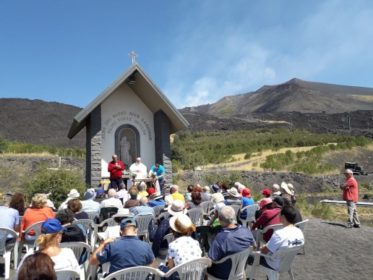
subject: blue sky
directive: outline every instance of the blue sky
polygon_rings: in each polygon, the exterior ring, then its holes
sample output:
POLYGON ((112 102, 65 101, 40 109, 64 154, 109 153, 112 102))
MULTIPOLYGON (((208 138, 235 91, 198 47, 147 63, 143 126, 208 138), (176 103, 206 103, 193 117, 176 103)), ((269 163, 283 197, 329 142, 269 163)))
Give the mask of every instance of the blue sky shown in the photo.
POLYGON ((54 101, 84 107, 130 66, 129 51, 134 50, 139 54, 138 62, 173 103, 179 108, 215 102, 224 96, 253 91, 265 84, 275 84, 284 82, 294 77, 306 80, 369 87, 373 87, 373 0, 315 0, 311 1, 289 0, 208 0, 121 1, 71 0, 58 1, 42 0, 2 0, 0 4, 0 97, 14 97, 54 101))

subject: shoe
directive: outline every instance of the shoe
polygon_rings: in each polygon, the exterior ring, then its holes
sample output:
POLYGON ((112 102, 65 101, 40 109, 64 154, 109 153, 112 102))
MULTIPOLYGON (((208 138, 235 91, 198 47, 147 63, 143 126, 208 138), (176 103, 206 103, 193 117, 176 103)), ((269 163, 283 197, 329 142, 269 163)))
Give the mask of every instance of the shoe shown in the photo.
POLYGON ((354 224, 353 227, 356 228, 360 228, 360 225, 358 224, 354 224))
POLYGON ((352 228, 354 226, 352 224, 348 223, 347 223, 345 227, 348 228, 352 228))

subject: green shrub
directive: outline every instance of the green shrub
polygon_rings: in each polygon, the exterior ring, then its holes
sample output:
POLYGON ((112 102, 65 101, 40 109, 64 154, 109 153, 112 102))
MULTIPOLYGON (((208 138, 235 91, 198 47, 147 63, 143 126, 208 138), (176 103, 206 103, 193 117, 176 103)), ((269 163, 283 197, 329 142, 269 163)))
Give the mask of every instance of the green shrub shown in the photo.
POLYGON ((68 192, 73 188, 77 189, 82 196, 86 188, 86 186, 83 180, 82 175, 75 171, 65 170, 54 170, 44 169, 38 171, 33 178, 25 184, 26 188, 26 192, 29 199, 36 193, 51 193, 50 198, 55 204, 57 208, 67 197, 68 192))

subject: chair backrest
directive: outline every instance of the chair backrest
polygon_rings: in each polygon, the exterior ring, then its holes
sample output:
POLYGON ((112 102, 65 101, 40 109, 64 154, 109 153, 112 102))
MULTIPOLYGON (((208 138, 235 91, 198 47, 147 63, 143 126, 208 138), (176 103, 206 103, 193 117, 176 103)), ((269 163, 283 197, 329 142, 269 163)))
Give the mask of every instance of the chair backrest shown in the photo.
POLYGON ((110 280, 114 279, 119 280, 147 280, 149 275, 154 275, 155 279, 159 279, 163 274, 160 270, 147 266, 135 266, 137 267, 126 268, 112 273, 103 279, 104 280, 110 280))
POLYGON ((82 225, 84 229, 87 234, 88 237, 92 232, 94 228, 94 222, 90 219, 78 219, 80 220, 75 220, 71 223, 73 224, 77 224, 82 225))
POLYGON ((36 223, 35 223, 30 226, 25 230, 23 234, 23 238, 27 240, 36 240, 37 238, 41 233, 41 227, 44 222, 45 221, 41 221, 36 223), (30 234, 31 232, 31 236, 30 234))
POLYGON ((277 229, 281 229, 285 226, 282 224, 272 224, 274 225, 269 225, 264 228, 263 230, 263 234, 272 229, 274 231, 279 230, 277 229))
POLYGON ((157 205, 159 206, 154 206, 153 208, 155 215, 155 217, 158 217, 162 211, 165 207, 165 205, 157 205))
POLYGON ((213 203, 210 201, 205 201, 201 203, 200 206, 202 209, 204 214, 208 214, 213 206, 213 203))
POLYGON ((152 221, 154 218, 155 217, 151 214, 147 214, 149 215, 139 215, 135 216, 135 219, 137 223, 137 228, 138 236, 140 236, 147 235, 148 233, 149 225, 152 221))
POLYGON ((254 205, 250 205, 243 207, 245 208, 240 209, 239 220, 240 218, 241 223, 247 227, 251 222, 255 221, 255 213, 258 209, 258 205, 256 204, 252 204, 254 205), (246 218, 241 218, 242 214, 246 214, 246 218))
POLYGON ((276 253, 271 256, 274 257, 279 257, 280 259, 280 266, 278 270, 278 272, 287 272, 290 270, 291 266, 292 263, 297 254, 302 250, 304 245, 298 245, 300 246, 296 246, 288 248, 280 248, 276 253))
POLYGON ((160 214, 157 218, 158 222, 163 221, 161 220, 166 219, 170 216, 169 212, 164 212, 160 214))
POLYGON ((305 219, 307 220, 304 220, 295 224, 295 226, 299 228, 303 232, 307 223, 309 222, 309 219, 305 219))
POLYGON ((80 279, 80 275, 75 271, 71 270, 59 270, 61 271, 56 271, 57 279, 58 280, 75 280, 80 279))
POLYGON ((187 212, 187 214, 190 218, 192 222, 195 226, 199 226, 202 225, 203 221, 203 209, 199 207, 194 208, 190 209, 187 212))
POLYGON ((168 244, 169 244, 176 239, 175 238, 175 237, 173 233, 170 233, 166 234, 163 238, 163 240, 166 240, 168 244))
POLYGON ((236 217, 237 217, 239 212, 241 208, 241 206, 237 204, 233 204, 231 205, 227 205, 233 208, 235 212, 236 217))
POLYGON ((220 260, 216 262, 214 262, 215 264, 222 263, 229 260, 231 261, 231 268, 230 273, 228 278, 229 280, 238 279, 243 279, 243 277, 245 273, 245 269, 247 261, 252 249, 251 247, 248 248, 240 252, 227 256, 220 260))
POLYGON ((90 220, 95 221, 98 216, 99 216, 97 212, 85 212, 87 213, 90 220))
MULTIPOLYGON (((11 248, 8 247, 10 246, 6 246, 6 241, 10 239, 11 238, 15 240, 16 241, 18 237, 16 232, 14 230, 7 228, 0 228, 0 255, 2 255, 11 248)), ((12 247, 14 247, 13 245, 12 247)), ((15 243, 14 244, 15 246, 15 243)))
POLYGON ((179 275, 179 279, 182 280, 198 280, 202 279, 202 276, 204 272, 207 267, 211 266, 211 260, 208 258, 202 257, 185 263, 177 266, 168 271, 164 276, 166 278, 170 277, 174 274, 176 273, 179 275))
POLYGON ((100 222, 101 222, 112 217, 113 215, 117 214, 118 210, 118 208, 116 207, 102 207, 100 211, 100 222))
POLYGON ((62 242, 64 243, 60 243, 60 247, 63 248, 68 248, 72 249, 77 260, 79 264, 81 264, 85 262, 90 254, 92 250, 91 246, 83 242, 62 242))

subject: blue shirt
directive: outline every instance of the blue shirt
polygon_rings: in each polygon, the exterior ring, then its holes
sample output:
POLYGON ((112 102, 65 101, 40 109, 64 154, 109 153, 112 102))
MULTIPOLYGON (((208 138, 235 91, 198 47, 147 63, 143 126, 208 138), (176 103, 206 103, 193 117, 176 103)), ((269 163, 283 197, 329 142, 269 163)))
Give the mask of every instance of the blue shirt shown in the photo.
MULTIPOLYGON (((214 240, 208 253, 209 258, 213 260, 213 261, 217 261, 225 257, 242 251, 248 248, 254 243, 254 239, 251 231, 247 228, 237 224, 237 227, 233 229, 226 228, 217 234, 214 240)), ((227 279, 229 275, 231 267, 230 260, 218 265, 212 265, 208 270, 209 273, 221 279, 227 279)))
POLYGON ((158 170, 154 164, 151 168, 151 172, 155 173, 157 177, 163 175, 164 175, 165 170, 163 166, 161 165, 159 165, 158 170))
POLYGON ((138 206, 130 208, 130 212, 136 216, 137 215, 149 215, 149 214, 155 216, 153 208, 149 206, 141 205, 143 206, 138 206))
POLYGON ((158 257, 159 255, 159 250, 162 248, 167 248, 168 246, 167 241, 163 240, 166 234, 170 233, 171 229, 169 223, 170 217, 162 220, 160 224, 156 230, 150 233, 150 239, 153 243, 152 244, 152 250, 155 256, 158 257))
POLYGON ((149 244, 143 241, 139 240, 137 236, 125 236, 120 239, 106 245, 104 249, 96 255, 98 260, 101 264, 103 263, 110 262, 109 274, 119 270, 126 268, 137 266, 146 266, 151 264, 154 260, 154 256, 151 249, 149 244))
POLYGON ((157 200, 150 200, 148 203, 149 206, 152 207, 159 206, 163 206, 165 205, 165 201, 161 199, 157 200))
POLYGON ((0 227, 7 228, 14 230, 16 225, 20 224, 19 223, 19 214, 17 210, 15 209, 4 206, 0 206, 0 218, 1 216, 0 223, 0 227))
MULTIPOLYGON (((242 197, 242 208, 243 208, 249 205, 253 205, 254 203, 254 202, 253 198, 242 197)), ((247 214, 247 210, 245 210, 240 214, 240 218, 242 219, 246 219, 247 214)))

